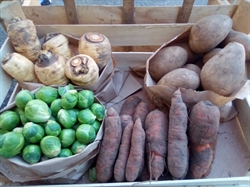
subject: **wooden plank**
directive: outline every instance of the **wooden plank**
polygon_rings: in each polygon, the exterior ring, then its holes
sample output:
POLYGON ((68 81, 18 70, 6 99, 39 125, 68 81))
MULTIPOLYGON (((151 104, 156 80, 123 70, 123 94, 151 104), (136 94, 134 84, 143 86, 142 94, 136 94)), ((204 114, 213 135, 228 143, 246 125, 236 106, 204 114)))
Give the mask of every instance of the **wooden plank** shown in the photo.
POLYGON ((243 32, 247 34, 250 34, 250 2, 246 0, 242 0, 239 4, 237 9, 232 19, 233 19, 234 24, 233 25, 233 29, 243 32))
MULTIPOLYGON (((80 24, 123 24, 123 11, 122 6, 77 6, 77 9, 79 21, 80 24)), ((165 23, 176 23, 181 6, 169 7, 165 7, 134 7, 135 12, 134 23, 137 24, 142 24, 165 23)), ((34 23, 38 25, 43 24, 69 24, 69 23, 65 9, 63 6, 32 6, 28 7, 22 7, 26 17, 29 19, 33 20, 34 23)), ((224 6, 216 5, 211 6, 194 6, 189 19, 189 23, 193 23, 202 18, 203 17, 214 14, 223 14, 228 15, 232 17, 238 5, 222 5, 224 6)))
POLYGON ((68 18, 70 24, 79 24, 78 15, 77 13, 75 0, 63 0, 65 7, 64 5, 67 14, 67 18, 68 18))
POLYGON ((182 7, 179 14, 177 19, 177 23, 187 23, 189 19, 193 6, 194 2, 194 0, 186 0, 184 1, 183 2, 182 7))
POLYGON ((53 26, 45 25, 36 25, 38 37, 42 37, 51 32, 58 32, 69 33, 75 37, 80 38, 84 33, 93 31, 101 33, 107 36, 110 40, 112 46, 159 46, 173 38, 177 35, 181 33, 186 29, 194 24, 142 24, 139 25, 135 24, 124 24, 106 25, 108 24, 100 25, 93 24, 91 25, 51 25, 53 26))
POLYGON ((123 0, 123 23, 126 24, 130 24, 134 23, 134 0, 123 0))
POLYGON ((4 29, 6 30, 7 26, 10 22, 13 17, 19 17, 23 19, 26 19, 26 17, 22 10, 21 5, 16 1, 2 1, 0 5, 0 16, 1 24, 2 24, 4 29))

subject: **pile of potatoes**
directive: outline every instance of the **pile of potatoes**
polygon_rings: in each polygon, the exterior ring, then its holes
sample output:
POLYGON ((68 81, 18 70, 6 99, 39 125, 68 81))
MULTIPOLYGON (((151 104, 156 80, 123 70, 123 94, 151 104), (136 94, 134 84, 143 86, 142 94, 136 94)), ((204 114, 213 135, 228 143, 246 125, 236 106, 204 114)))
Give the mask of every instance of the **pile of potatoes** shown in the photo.
POLYGON ((188 40, 186 42, 178 43, 172 43, 162 48, 153 56, 149 62, 148 70, 151 77, 156 83, 158 85, 167 85, 185 88, 199 91, 204 90, 209 90, 223 96, 229 96, 239 89, 241 82, 244 81, 245 75, 245 62, 250 60, 250 38, 247 34, 233 30, 232 28, 233 22, 229 16, 223 15, 211 15, 201 19, 193 25, 190 31, 188 40))

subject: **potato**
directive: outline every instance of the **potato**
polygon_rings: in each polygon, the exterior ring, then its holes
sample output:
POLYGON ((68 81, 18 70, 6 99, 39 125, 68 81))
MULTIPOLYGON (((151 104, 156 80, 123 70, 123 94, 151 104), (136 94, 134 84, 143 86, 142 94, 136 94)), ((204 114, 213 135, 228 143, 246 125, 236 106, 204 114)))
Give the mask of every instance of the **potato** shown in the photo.
POLYGON ((244 47, 242 44, 235 42, 231 42, 220 51, 207 62, 203 67, 201 71, 201 84, 205 90, 210 90, 214 92, 223 96, 229 96, 232 92, 237 90, 240 84, 244 80, 245 70, 245 52, 244 47))
POLYGON ((213 49, 207 53, 203 56, 203 64, 204 64, 216 54, 222 49, 220 48, 215 48, 213 49))
POLYGON ((200 67, 195 64, 187 64, 184 66, 182 67, 193 71, 199 75, 200 75, 201 70, 200 67))
POLYGON ((198 74, 191 70, 184 68, 178 68, 176 69, 171 71, 162 77, 157 84, 158 85, 168 85, 172 86, 181 87, 188 89, 194 89, 194 90, 198 88, 200 84, 200 79, 198 74))
POLYGON ((192 26, 189 37, 189 45, 192 50, 193 51, 197 53, 202 54, 209 52, 225 39, 232 27, 232 20, 229 16, 225 15, 212 15, 203 18, 198 21, 192 26))
POLYGON ((246 59, 247 61, 250 60, 250 36, 246 34, 241 32, 235 31, 232 29, 231 30, 227 36, 221 43, 220 45, 223 47, 225 47, 228 43, 232 42, 236 42, 240 43, 244 46, 246 54, 246 59))
POLYGON ((150 60, 149 65, 149 74, 151 75, 152 79, 156 81, 157 82, 166 74, 174 69, 182 67, 186 62, 188 57, 188 55, 185 49, 181 47, 177 46, 170 46, 168 47, 163 48, 157 53, 156 53, 154 57, 150 60))

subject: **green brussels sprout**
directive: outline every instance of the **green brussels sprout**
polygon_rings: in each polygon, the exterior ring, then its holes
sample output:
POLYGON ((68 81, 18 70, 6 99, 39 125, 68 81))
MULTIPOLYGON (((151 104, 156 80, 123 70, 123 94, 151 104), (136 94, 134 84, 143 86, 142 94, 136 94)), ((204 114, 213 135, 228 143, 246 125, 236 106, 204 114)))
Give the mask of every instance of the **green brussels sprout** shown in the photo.
POLYGON ((92 111, 88 109, 85 109, 81 110, 78 114, 78 121, 83 124, 90 124, 94 122, 96 118, 96 117, 92 112, 92 111))
POLYGON ((14 132, 21 133, 22 135, 23 127, 15 127, 12 131, 14 132))
POLYGON ((78 94, 77 90, 70 90, 66 92, 61 98, 61 104, 62 108, 67 109, 72 109, 76 106, 78 99, 78 94))
POLYGON ((62 108, 61 105, 61 99, 59 98, 57 99, 56 99, 53 101, 52 102, 50 105, 50 110, 51 108, 52 114, 53 116, 57 116, 58 111, 62 108))
POLYGON ((59 123, 58 123, 54 120, 48 120, 46 124, 45 125, 44 130, 45 128, 45 133, 46 135, 57 136, 61 133, 61 127, 59 123))
POLYGON ((76 133, 74 129, 62 129, 61 133, 60 133, 59 137, 61 144, 62 148, 64 148, 68 147, 73 144, 73 143, 76 139, 76 133))
POLYGON ((90 109, 94 115, 95 115, 97 120, 102 121, 105 115, 105 110, 104 106, 98 103, 93 103, 90 107, 90 109))
POLYGON ((8 131, 8 130, 0 129, 0 136, 10 131, 8 131))
POLYGON ((35 95, 31 92, 28 90, 20 90, 22 91, 18 92, 15 98, 15 102, 16 106, 22 109, 24 109, 25 106, 28 102, 29 101, 34 99, 35 97, 35 95))
POLYGON ((62 149, 61 150, 61 151, 58 156, 59 157, 68 157, 73 155, 72 151, 70 151, 72 150, 68 148, 64 148, 62 149))
POLYGON ((6 130, 11 131, 16 127, 18 126, 20 122, 20 118, 18 113, 14 111, 10 110, 8 110, 4 111, 1 115, 0 113, 0 128, 6 130))
POLYGON ((61 97, 69 90, 74 90, 75 89, 73 85, 71 84, 67 84, 69 85, 63 86, 58 87, 58 92, 61 97))
POLYGON ((96 132, 93 126, 92 126, 88 124, 81 124, 76 130, 76 138, 79 142, 84 144, 88 144, 94 141, 94 140, 96 136, 96 132))
POLYGON ((20 133, 15 132, 11 131, 12 132, 8 132, 0 136, 0 156, 8 159, 20 153, 23 147, 24 147, 24 143, 25 141, 24 136, 20 133))
POLYGON ((38 145, 32 144, 25 146, 22 152, 22 156, 23 160, 30 164, 34 164, 40 161, 42 155, 41 150, 41 149, 38 145))
POLYGON ((100 128, 101 124, 101 122, 97 120, 94 121, 94 122, 89 125, 93 126, 96 132, 96 134, 97 134, 100 128))
POLYGON ((89 169, 88 173, 89 179, 91 182, 95 182, 97 180, 96 173, 96 169, 97 168, 93 167, 89 169))
POLYGON ((58 94, 57 89, 54 88, 49 86, 43 86, 39 88, 35 94, 35 98, 38 99, 42 100, 43 101, 47 104, 49 104, 53 101, 58 98, 59 95, 58 94))
POLYGON ((40 142, 40 147, 42 152, 45 156, 49 158, 53 158, 57 156, 58 156, 61 151, 61 146, 60 139, 58 137, 54 136, 53 136, 47 135, 49 136, 45 136, 40 142))
POLYGON ((89 107, 90 105, 94 103, 94 95, 93 91, 89 90, 82 90, 78 92, 78 99, 77 108, 81 109, 85 109, 89 107))
POLYGON ((71 109, 68 110, 64 109, 60 109, 57 115, 57 119, 60 124, 64 127, 67 128, 71 128, 77 121, 77 112, 75 110, 71 109))
POLYGON ((45 132, 43 127, 39 125, 32 122, 29 122, 24 125, 22 133, 26 140, 31 143, 36 143, 40 142, 41 139, 45 136, 45 132))
POLYGON ((29 122, 28 118, 26 117, 24 109, 20 109, 22 110, 19 110, 19 115, 22 125, 24 125, 28 122, 29 122))
POLYGON ((51 116, 51 111, 50 111, 48 106, 44 101, 37 99, 35 99, 28 102, 25 107, 25 115, 29 121, 36 123, 45 122, 49 120, 51 116))
POLYGON ((71 149, 72 153, 75 154, 81 153, 87 146, 86 144, 81 143, 77 140, 72 144, 71 149))

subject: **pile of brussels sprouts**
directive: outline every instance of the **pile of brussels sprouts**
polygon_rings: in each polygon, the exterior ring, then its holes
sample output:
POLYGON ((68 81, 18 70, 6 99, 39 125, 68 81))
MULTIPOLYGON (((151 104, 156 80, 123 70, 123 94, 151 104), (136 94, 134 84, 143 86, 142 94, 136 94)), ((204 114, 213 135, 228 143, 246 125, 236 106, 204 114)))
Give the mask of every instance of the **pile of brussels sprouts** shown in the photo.
POLYGON ((95 100, 94 93, 90 90, 76 90, 70 83, 69 85, 58 87, 58 89, 48 86, 41 86, 34 94, 28 90, 22 90, 15 96, 15 108, 7 110, 0 114, 0 156, 6 158, 10 158, 16 155, 20 154, 23 160, 30 164, 34 164, 43 160, 59 157, 67 157, 82 152, 86 147, 86 146, 94 141, 103 119, 105 115, 105 107, 95 100))

